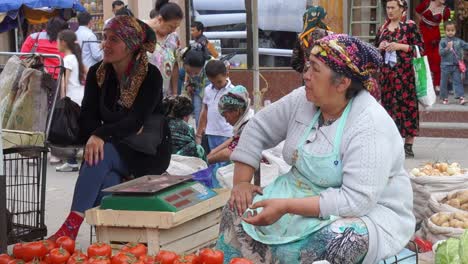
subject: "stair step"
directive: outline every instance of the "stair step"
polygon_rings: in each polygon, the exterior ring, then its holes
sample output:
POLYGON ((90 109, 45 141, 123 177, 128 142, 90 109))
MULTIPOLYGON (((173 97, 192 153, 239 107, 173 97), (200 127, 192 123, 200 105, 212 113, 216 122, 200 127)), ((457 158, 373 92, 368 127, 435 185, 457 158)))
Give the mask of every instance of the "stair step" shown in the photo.
POLYGON ((450 105, 436 104, 431 107, 425 109, 420 107, 420 122, 457 122, 468 123, 468 105, 448 104, 450 105))
POLYGON ((426 137, 436 137, 457 138, 468 138, 468 123, 462 123, 440 122, 420 122, 420 131, 419 136, 426 137))

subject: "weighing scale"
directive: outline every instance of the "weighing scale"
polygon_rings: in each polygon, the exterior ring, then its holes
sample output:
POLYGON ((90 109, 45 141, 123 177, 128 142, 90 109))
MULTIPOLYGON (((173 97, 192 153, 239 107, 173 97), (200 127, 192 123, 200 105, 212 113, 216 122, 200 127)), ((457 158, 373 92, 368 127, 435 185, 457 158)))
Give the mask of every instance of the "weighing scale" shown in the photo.
POLYGON ((160 211, 177 212, 185 208, 192 206, 215 196, 217 193, 199 182, 193 181, 191 176, 157 175, 147 175, 103 190, 103 192, 112 193, 102 198, 100 209, 144 211, 160 211))

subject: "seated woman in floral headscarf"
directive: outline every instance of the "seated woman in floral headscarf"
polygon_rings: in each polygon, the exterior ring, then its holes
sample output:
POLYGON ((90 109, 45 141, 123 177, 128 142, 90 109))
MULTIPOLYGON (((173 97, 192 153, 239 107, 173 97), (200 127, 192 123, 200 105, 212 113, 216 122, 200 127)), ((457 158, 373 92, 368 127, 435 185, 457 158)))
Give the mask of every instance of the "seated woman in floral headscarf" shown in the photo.
POLYGON ((103 61, 96 64, 89 69, 85 85, 85 90, 79 122, 82 141, 86 143, 84 153, 84 160, 76 184, 70 213, 61 228, 49 239, 54 240, 59 237, 65 235, 75 239, 83 219, 84 212, 94 206, 99 205, 103 194, 101 190, 120 183, 123 178, 127 178, 131 175, 138 177, 145 175, 158 175, 166 171, 170 161, 171 150, 169 129, 166 123, 157 122, 155 126, 146 122, 164 114, 162 103, 162 77, 157 67, 148 63, 147 52, 153 52, 156 41, 155 32, 143 22, 132 17, 123 15, 112 18, 106 25, 104 29, 103 50, 103 61), (143 147, 138 147, 128 138, 136 138, 144 142, 143 147), (156 133, 161 136, 155 138, 156 133))
POLYGON ((221 97, 218 104, 218 108, 220 113, 233 128, 233 134, 235 135, 211 151, 208 155, 208 163, 212 164, 226 161, 230 161, 230 155, 237 145, 243 129, 249 120, 253 117, 254 113, 253 109, 250 109, 250 103, 251 101, 247 90, 244 86, 238 85, 234 87, 226 94, 221 97))
POLYGON ((305 62, 307 61, 310 54, 310 50, 314 41, 324 37, 331 33, 330 29, 323 21, 327 14, 325 9, 320 6, 314 6, 307 9, 303 16, 303 30, 298 36, 293 52, 291 59, 291 65, 293 69, 302 74, 304 67, 305 62))
POLYGON ((256 263, 312 263, 319 260, 326 260, 331 263, 376 263, 401 251, 414 232, 415 220, 412 210, 412 189, 404 164, 403 143, 395 124, 385 110, 368 91, 376 88, 371 76, 382 63, 381 55, 373 46, 356 38, 342 34, 334 34, 312 43, 311 55, 305 66, 304 73, 305 87, 300 87, 255 115, 244 128, 239 143, 230 158, 235 163, 233 187, 228 205, 223 209, 217 248, 224 251, 226 264, 231 258, 241 256, 249 259, 256 263), (291 170, 263 189, 250 183, 254 173, 258 167, 264 150, 275 146, 285 139, 282 155, 286 162, 292 166, 291 170))

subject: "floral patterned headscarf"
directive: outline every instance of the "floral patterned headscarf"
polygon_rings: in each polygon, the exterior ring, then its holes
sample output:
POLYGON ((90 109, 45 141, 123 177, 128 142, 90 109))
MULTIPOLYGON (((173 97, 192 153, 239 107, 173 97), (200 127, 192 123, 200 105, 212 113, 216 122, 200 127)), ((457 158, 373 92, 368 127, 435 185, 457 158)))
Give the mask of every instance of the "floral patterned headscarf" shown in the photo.
MULTIPOLYGON (((147 52, 153 53, 156 43, 156 34, 147 24, 133 17, 124 15, 120 15, 111 19, 104 28, 104 31, 109 30, 113 31, 126 45, 131 52, 136 53, 135 57, 129 64, 122 79, 119 80, 120 86, 120 95, 119 104, 127 108, 131 108, 140 88, 140 87, 148 72, 148 61, 147 52)), ((99 86, 103 87, 106 76, 106 70, 109 67, 104 63, 102 63, 97 70, 97 81, 99 86)))
POLYGON ((377 90, 377 82, 373 79, 371 75, 376 72, 382 63, 382 58, 380 52, 373 46, 355 37, 349 36, 345 34, 333 34, 316 41, 310 53, 315 56, 324 63, 329 66, 332 70, 345 76, 353 80, 361 82, 366 89, 372 93, 375 90, 377 90))

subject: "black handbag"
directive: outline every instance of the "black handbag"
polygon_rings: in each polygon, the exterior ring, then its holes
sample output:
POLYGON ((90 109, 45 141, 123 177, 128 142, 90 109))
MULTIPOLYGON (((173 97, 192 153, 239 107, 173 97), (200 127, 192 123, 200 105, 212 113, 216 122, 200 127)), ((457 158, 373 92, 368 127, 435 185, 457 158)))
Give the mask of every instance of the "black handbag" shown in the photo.
POLYGON ((157 155, 159 145, 162 143, 164 136, 164 128, 166 120, 165 115, 158 113, 153 113, 145 120, 142 131, 126 137, 120 142, 124 144, 135 150, 146 154, 153 155, 157 155))
POLYGON ((80 106, 68 97, 64 97, 56 102, 55 109, 53 113, 51 125, 48 138, 49 141, 54 144, 67 145, 73 145, 78 141, 79 137, 79 126, 78 119, 80 115, 80 106))

